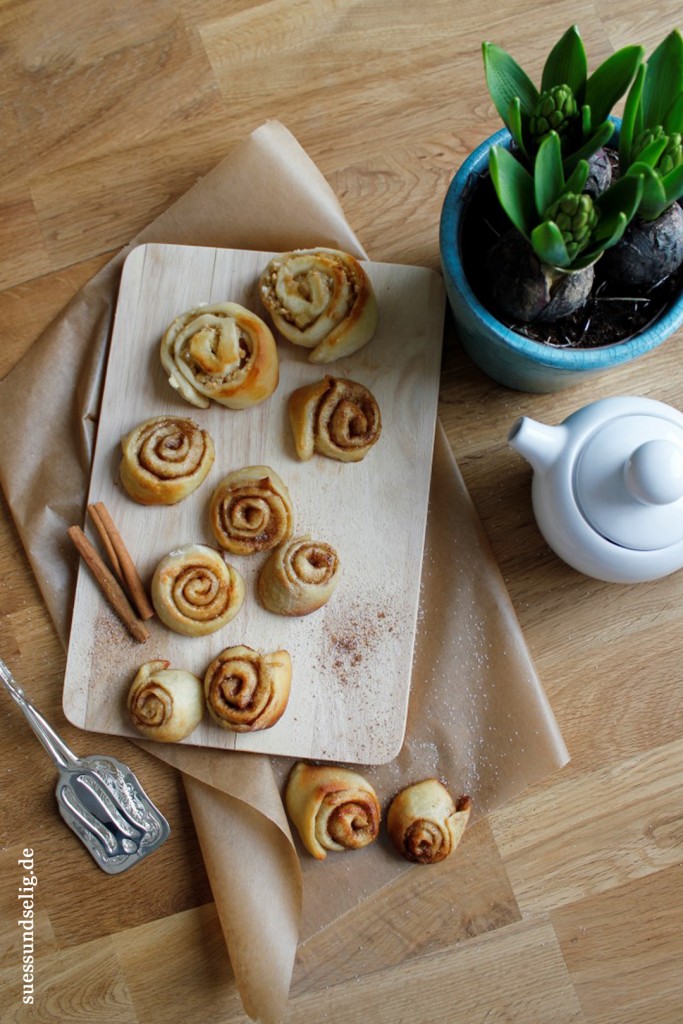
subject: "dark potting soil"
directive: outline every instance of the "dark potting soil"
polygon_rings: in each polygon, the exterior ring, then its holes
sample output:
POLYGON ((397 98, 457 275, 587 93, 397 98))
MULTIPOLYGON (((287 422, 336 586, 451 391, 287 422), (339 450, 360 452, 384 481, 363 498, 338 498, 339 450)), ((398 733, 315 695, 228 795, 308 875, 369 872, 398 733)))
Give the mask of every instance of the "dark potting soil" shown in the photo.
POLYGON ((594 287, 586 304, 574 314, 552 323, 524 323, 512 321, 495 307, 489 294, 485 270, 487 252, 500 236, 510 229, 510 223, 499 204, 487 172, 473 179, 468 205, 461 226, 461 247, 464 271, 473 290, 482 304, 506 327, 533 340, 555 347, 595 348, 626 341, 644 330, 661 316, 679 297, 683 288, 683 266, 674 274, 648 289, 629 287, 627 294, 616 284, 605 279, 600 270, 600 259, 595 265, 594 287))

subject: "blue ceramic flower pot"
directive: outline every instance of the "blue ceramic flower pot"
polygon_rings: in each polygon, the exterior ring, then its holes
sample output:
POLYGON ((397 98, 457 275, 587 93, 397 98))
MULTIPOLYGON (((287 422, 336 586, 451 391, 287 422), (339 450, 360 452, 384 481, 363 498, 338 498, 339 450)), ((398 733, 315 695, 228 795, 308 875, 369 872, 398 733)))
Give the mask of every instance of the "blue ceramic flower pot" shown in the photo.
POLYGON ((551 347, 510 330, 494 317, 482 304, 472 289, 464 271, 460 253, 460 240, 463 218, 471 191, 479 176, 488 170, 488 152, 493 144, 510 145, 510 136, 506 129, 501 129, 475 149, 463 164, 452 181, 445 198, 441 214, 439 239, 441 260, 446 290, 462 345, 475 364, 494 380, 510 388, 527 392, 545 393, 562 390, 643 355, 662 343, 683 325, 683 296, 657 321, 634 338, 605 347, 588 349, 551 347))

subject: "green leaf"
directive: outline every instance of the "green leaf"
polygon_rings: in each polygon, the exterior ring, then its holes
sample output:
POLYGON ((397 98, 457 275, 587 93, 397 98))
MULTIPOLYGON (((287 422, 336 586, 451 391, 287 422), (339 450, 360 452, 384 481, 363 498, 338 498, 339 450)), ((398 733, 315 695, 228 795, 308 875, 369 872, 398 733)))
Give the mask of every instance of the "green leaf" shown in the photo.
POLYGON ((581 133, 583 139, 590 135, 592 124, 592 112, 590 107, 586 103, 580 108, 581 124, 581 133))
POLYGON ((508 114, 508 128, 513 138, 524 157, 528 160, 528 153, 525 141, 522 116, 521 111, 521 103, 519 97, 514 97, 509 107, 508 114))
POLYGON ((560 230, 553 221, 544 221, 533 230, 530 240, 534 251, 540 260, 550 266, 562 269, 569 267, 571 263, 567 249, 560 230))
POLYGON ((583 191, 590 172, 588 161, 584 160, 580 160, 562 190, 562 193, 570 192, 574 194, 579 194, 583 191))
POLYGON ((543 219, 546 210, 557 198, 564 186, 564 176, 562 166, 560 139, 558 134, 552 130, 544 139, 540 146, 535 159, 534 170, 535 205, 539 219, 543 219))
POLYGON ((622 237, 629 222, 625 214, 621 213, 611 224, 611 230, 598 240, 594 239, 597 243, 589 245, 572 264, 572 269, 577 270, 588 266, 597 260, 603 251, 615 245, 622 237))
POLYGON ((537 221, 534 200, 534 185, 532 177, 515 157, 504 147, 495 145, 491 147, 489 158, 489 167, 492 181, 501 206, 513 224, 527 239, 537 221))
POLYGON ((486 81, 489 92, 501 119, 507 124, 506 120, 513 97, 519 97, 523 114, 529 117, 538 98, 538 90, 524 71, 506 51, 492 43, 484 42, 482 48, 486 81))
POLYGON ((642 219, 647 221, 656 219, 667 207, 666 193, 661 178, 649 165, 636 161, 629 169, 625 178, 620 180, 628 180, 634 176, 640 176, 642 183, 642 194, 638 209, 638 214, 642 219))
POLYGON ((619 138, 619 156, 620 166, 625 173, 631 160, 631 156, 633 141, 642 131, 642 115, 640 106, 646 71, 646 65, 641 63, 629 91, 625 102, 619 138))
POLYGON ((664 129, 667 134, 672 134, 678 132, 683 134, 683 90, 669 108, 664 116, 663 125, 664 129))
POLYGON ((543 69, 541 85, 541 91, 549 90, 552 86, 565 84, 570 86, 579 105, 581 105, 585 88, 587 75, 587 60, 584 46, 576 25, 568 29, 558 41, 548 55, 543 69))
POLYGON ((667 175, 662 178, 662 184, 666 195, 667 206, 683 198, 683 164, 681 164, 673 170, 667 175))
POLYGON ((673 30, 655 49, 648 60, 643 99, 643 118, 645 127, 652 127, 663 123, 667 112, 683 88, 683 38, 679 30, 673 30))
POLYGON ((654 169, 660 157, 666 148, 668 141, 667 136, 651 141, 638 155, 636 162, 646 164, 654 169))
POLYGON ((643 180, 640 173, 631 174, 630 170, 627 175, 621 178, 596 198, 595 204, 600 214, 598 224, 593 234, 595 240, 600 241, 611 236, 621 216, 625 216, 627 225, 639 209, 643 187, 643 180))
POLYGON ((644 49, 639 46, 628 46, 614 53, 595 70, 587 80, 585 101, 591 107, 593 122, 598 123, 607 118, 617 101, 624 95, 636 73, 644 55, 644 49))
POLYGON ((615 131, 615 126, 610 120, 602 122, 592 136, 586 141, 575 151, 568 155, 564 162, 564 168, 565 174, 572 173, 579 161, 586 160, 609 142, 615 131))

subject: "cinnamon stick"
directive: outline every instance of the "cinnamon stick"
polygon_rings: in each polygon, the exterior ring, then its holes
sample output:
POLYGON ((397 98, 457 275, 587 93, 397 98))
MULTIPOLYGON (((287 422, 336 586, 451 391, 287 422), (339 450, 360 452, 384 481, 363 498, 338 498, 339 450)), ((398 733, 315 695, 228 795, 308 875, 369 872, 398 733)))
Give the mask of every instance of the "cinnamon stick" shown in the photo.
POLYGON ((104 523, 95 505, 89 503, 87 510, 91 517, 93 523, 96 528, 112 567, 114 573, 122 584, 125 582, 121 566, 117 556, 116 551, 108 534, 104 523))
POLYGON ((103 561, 80 527, 73 526, 67 529, 67 533, 82 557, 111 606, 131 634, 138 642, 143 643, 149 638, 150 634, 146 626, 138 619, 125 594, 118 582, 103 561))
POLYGON ((107 551, 116 574, 122 583, 127 586, 130 597, 141 619, 146 620, 152 618, 155 613, 133 560, 115 524, 103 502, 88 505, 88 511, 107 551))

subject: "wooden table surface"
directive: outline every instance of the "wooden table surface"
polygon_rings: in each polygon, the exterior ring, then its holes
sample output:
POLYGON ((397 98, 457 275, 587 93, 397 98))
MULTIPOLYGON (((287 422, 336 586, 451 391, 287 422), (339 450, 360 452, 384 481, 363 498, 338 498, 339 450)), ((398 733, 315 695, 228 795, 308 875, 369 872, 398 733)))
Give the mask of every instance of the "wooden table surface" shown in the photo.
MULTIPOLYGON (((558 395, 528 396, 497 386, 471 365, 448 324, 441 390, 441 418, 503 573, 528 644, 573 759, 565 769, 469 830, 457 855, 434 874, 414 870, 309 941, 297 956, 287 1020, 293 1024, 533 1022, 615 1024, 683 1020, 683 722, 679 641, 683 617, 683 574, 633 587, 601 584, 573 571, 550 552, 535 526, 529 500, 530 468, 506 445, 507 428, 520 413, 555 422, 590 400, 617 394, 643 394, 683 408, 680 337, 632 365, 558 395)), ((438 268, 437 222, 448 182, 470 149, 500 125, 484 87, 480 45, 487 37, 512 51, 536 80, 548 49, 571 22, 579 23, 593 67, 619 45, 641 42, 649 51, 680 19, 680 0, 580 0, 579 4, 440 0, 147 0, 88 0, 1 0, 0 5, 0 321, 0 377, 10 370, 62 306, 111 255, 265 119, 278 117, 290 128, 328 179, 372 259, 438 268)), ((122 906, 56 815, 53 772, 11 702, 0 697, 2 950, 0 1016, 5 1021, 153 1024, 157 1022, 245 1022, 181 785, 176 774, 124 740, 107 740, 107 749, 138 769, 174 823, 173 837, 157 855, 165 880, 122 906), (39 881, 36 927, 36 1003, 22 1006, 16 907, 21 849, 34 848, 39 881)), ((0 651, 44 712, 76 748, 83 750, 83 735, 63 720, 60 697, 65 658, 3 498, 0 540, 0 651)))

